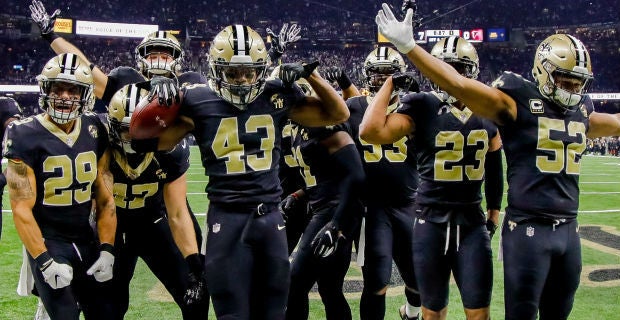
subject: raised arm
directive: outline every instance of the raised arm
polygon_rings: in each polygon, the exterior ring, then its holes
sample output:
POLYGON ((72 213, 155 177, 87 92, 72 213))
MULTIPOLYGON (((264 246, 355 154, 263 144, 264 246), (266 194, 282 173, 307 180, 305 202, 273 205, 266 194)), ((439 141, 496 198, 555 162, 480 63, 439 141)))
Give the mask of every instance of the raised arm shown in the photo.
POLYGON ((396 46, 399 51, 407 56, 420 72, 449 94, 457 98, 476 114, 490 119, 499 124, 503 124, 516 118, 516 102, 506 94, 499 90, 488 86, 478 81, 464 77, 448 64, 434 57, 420 47, 415 44, 412 25, 413 11, 409 9, 404 21, 398 21, 394 16, 388 5, 384 3, 378 13, 375 20, 381 33, 396 46))
POLYGON ((394 88, 391 75, 384 83, 371 102, 364 114, 360 127, 360 137, 367 142, 374 144, 384 144, 393 143, 405 136, 411 133, 415 130, 415 122, 407 115, 396 113, 387 114, 387 110, 391 97, 392 92, 394 88))
POLYGON ((599 137, 610 136, 620 136, 620 114, 610 114, 594 112, 590 114, 589 121, 589 129, 587 133, 586 132, 587 137, 591 139, 599 137))

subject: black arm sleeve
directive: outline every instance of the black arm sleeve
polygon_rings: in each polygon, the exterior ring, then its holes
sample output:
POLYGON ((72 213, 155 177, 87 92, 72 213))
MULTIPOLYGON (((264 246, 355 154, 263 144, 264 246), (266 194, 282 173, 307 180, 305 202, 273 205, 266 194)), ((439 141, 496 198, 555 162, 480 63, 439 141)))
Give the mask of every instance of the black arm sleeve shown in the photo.
POLYGON ((485 196, 488 210, 497 210, 501 209, 504 181, 501 148, 495 151, 488 152, 486 156, 485 167, 485 196))
MULTIPOLYGON (((354 217, 346 216, 353 212, 347 212, 347 207, 360 199, 362 187, 366 178, 362 163, 358 152, 354 144, 349 144, 334 152, 331 157, 336 165, 342 170, 343 178, 340 184, 340 201, 334 213, 333 220, 338 223, 350 221, 354 217)), ((341 226, 340 229, 347 229, 347 226, 341 226)))

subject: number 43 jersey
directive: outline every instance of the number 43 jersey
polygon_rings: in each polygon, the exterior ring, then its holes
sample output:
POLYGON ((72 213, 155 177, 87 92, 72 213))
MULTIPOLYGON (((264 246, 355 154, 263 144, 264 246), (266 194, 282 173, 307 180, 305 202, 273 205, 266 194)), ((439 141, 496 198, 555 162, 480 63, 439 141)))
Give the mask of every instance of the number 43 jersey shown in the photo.
POLYGON ((92 241, 94 235, 89 223, 92 201, 93 183, 97 176, 97 162, 104 153, 108 145, 107 131, 95 113, 85 113, 75 121, 73 131, 67 135, 41 114, 11 123, 7 129, 3 144, 3 155, 9 159, 19 159, 33 169, 36 180, 36 203, 32 211, 45 239, 54 239, 73 242, 81 242, 92 241))
POLYGON ((588 97, 576 112, 565 112, 559 107, 543 97, 535 84, 514 73, 505 72, 492 85, 513 98, 517 105, 517 119, 500 127, 507 161, 508 195, 508 209, 513 221, 518 221, 533 217, 544 217, 552 219, 572 218, 576 217, 579 203, 579 178, 581 157, 586 147, 586 134, 589 124, 588 116, 593 110, 592 102, 588 97))
POLYGON ((281 189, 278 174, 278 165, 280 160, 282 132, 288 118, 289 109, 302 101, 306 97, 299 87, 285 88, 280 80, 269 80, 266 84, 263 92, 242 110, 220 98, 208 85, 201 84, 184 87, 184 100, 180 111, 180 115, 190 117, 195 125, 193 132, 200 148, 202 163, 209 180, 206 190, 211 202, 243 204, 275 203, 280 201, 281 189))
POLYGON ((420 204, 439 206, 478 206, 481 201, 481 193, 480 189, 484 175, 485 157, 489 147, 489 141, 497 135, 497 128, 492 122, 474 115, 467 107, 462 110, 444 103, 432 93, 417 93, 404 96, 401 100, 402 104, 396 112, 408 115, 412 118, 415 124, 415 129, 413 133, 415 147, 418 157, 418 169, 420 176, 420 180, 416 202, 420 204))

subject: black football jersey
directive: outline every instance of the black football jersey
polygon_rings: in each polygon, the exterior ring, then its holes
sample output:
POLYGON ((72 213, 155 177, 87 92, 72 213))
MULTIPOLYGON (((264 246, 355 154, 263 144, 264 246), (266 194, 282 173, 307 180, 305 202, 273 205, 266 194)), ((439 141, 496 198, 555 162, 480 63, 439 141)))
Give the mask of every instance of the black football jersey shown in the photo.
MULTIPOLYGON (((3 137, 5 130, 5 126, 8 120, 12 118, 18 119, 20 116, 20 112, 17 103, 14 99, 5 97, 0 97, 0 133, 3 137)), ((2 156, 0 156, 0 160, 2 160, 2 156)))
POLYGON ((308 128, 294 124, 291 129, 293 138, 292 143, 294 158, 298 165, 299 171, 305 183, 306 187, 305 192, 308 198, 310 204, 316 207, 338 200, 340 191, 340 182, 343 178, 339 168, 332 163, 329 152, 326 147, 321 144, 321 141, 329 137, 335 133, 344 129, 344 126, 335 126, 308 128))
POLYGON ((483 181, 485 157, 489 147, 489 140, 497 135, 498 129, 493 123, 475 115, 467 108, 460 110, 444 103, 432 93, 418 93, 403 96, 401 107, 396 112, 408 115, 415 121, 414 143, 418 158, 418 168, 420 175, 420 181, 416 201, 421 204, 439 206, 478 206, 481 201, 481 185, 483 181))
POLYGON ((279 176, 283 193, 283 197, 288 195, 306 186, 299 172, 299 166, 294 156, 292 146, 292 129, 295 127, 291 120, 288 120, 282 132, 282 136, 281 147, 282 151, 279 167, 279 176))
POLYGON ((593 110, 592 102, 588 97, 576 112, 564 112, 559 107, 542 96, 535 84, 514 73, 505 72, 492 84, 513 98, 517 106, 517 116, 515 121, 500 127, 507 162, 508 200, 508 209, 516 222, 521 218, 544 217, 554 219, 573 218, 577 215, 579 203, 579 178, 581 158, 586 146, 586 135, 589 125, 589 115, 593 110))
POLYGON ((175 180, 184 174, 189 167, 189 147, 184 139, 171 151, 152 152, 140 155, 130 154, 125 155, 115 148, 111 151, 113 155, 110 168, 114 178, 114 193, 119 227, 121 230, 126 220, 140 219, 144 217, 158 218, 164 216, 166 211, 163 196, 163 188, 164 184, 175 180))
MULTIPOLYGON (((347 124, 354 139, 365 169, 367 182, 363 198, 366 201, 391 205, 397 205, 414 201, 419 178, 417 168, 417 162, 413 140, 406 136, 392 144, 377 145, 368 143, 359 137, 359 125, 372 98, 365 96, 360 96, 347 99, 350 115, 347 124)), ((388 107, 388 112, 394 112, 396 105, 388 107)))
POLYGON ((194 120, 195 127, 192 133, 198 143, 205 172, 209 179, 206 189, 210 201, 243 204, 274 203, 279 202, 281 193, 280 181, 278 177, 281 148, 282 131, 287 121, 289 109, 304 100, 305 96, 299 87, 285 88, 280 81, 267 81, 264 90, 252 103, 248 104, 246 110, 241 110, 221 98, 205 84, 190 85, 183 88, 184 99, 180 111, 180 115, 189 117, 194 120))
POLYGON ((37 182, 36 189, 37 197, 33 212, 35 218, 45 239, 55 239, 72 242, 83 242, 92 241, 94 235, 89 223, 92 201, 93 183, 97 176, 97 162, 104 153, 108 145, 107 132, 103 124, 95 114, 88 112, 76 120, 73 131, 67 134, 59 129, 51 122, 45 119, 45 113, 10 123, 3 141, 3 155, 9 159, 20 159, 33 169, 37 182))

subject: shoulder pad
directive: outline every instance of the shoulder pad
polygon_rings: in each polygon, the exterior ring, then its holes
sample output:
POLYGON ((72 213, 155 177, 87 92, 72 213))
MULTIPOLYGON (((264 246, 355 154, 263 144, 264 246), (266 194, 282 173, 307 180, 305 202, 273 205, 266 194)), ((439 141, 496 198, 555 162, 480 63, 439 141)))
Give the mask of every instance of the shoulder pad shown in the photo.
POLYGON ((123 66, 122 67, 118 67, 112 70, 107 76, 110 77, 121 80, 124 83, 130 84, 131 83, 136 83, 145 81, 146 79, 140 72, 132 68, 123 66))
POLYGON ((523 87, 526 82, 531 82, 527 80, 520 75, 512 72, 504 71, 497 79, 492 82, 491 86, 497 88, 501 90, 514 90, 523 87))
POLYGON ((206 77, 201 74, 197 72, 190 71, 182 74, 178 77, 178 82, 180 87, 184 87, 188 85, 195 84, 204 84, 208 83, 206 77))

